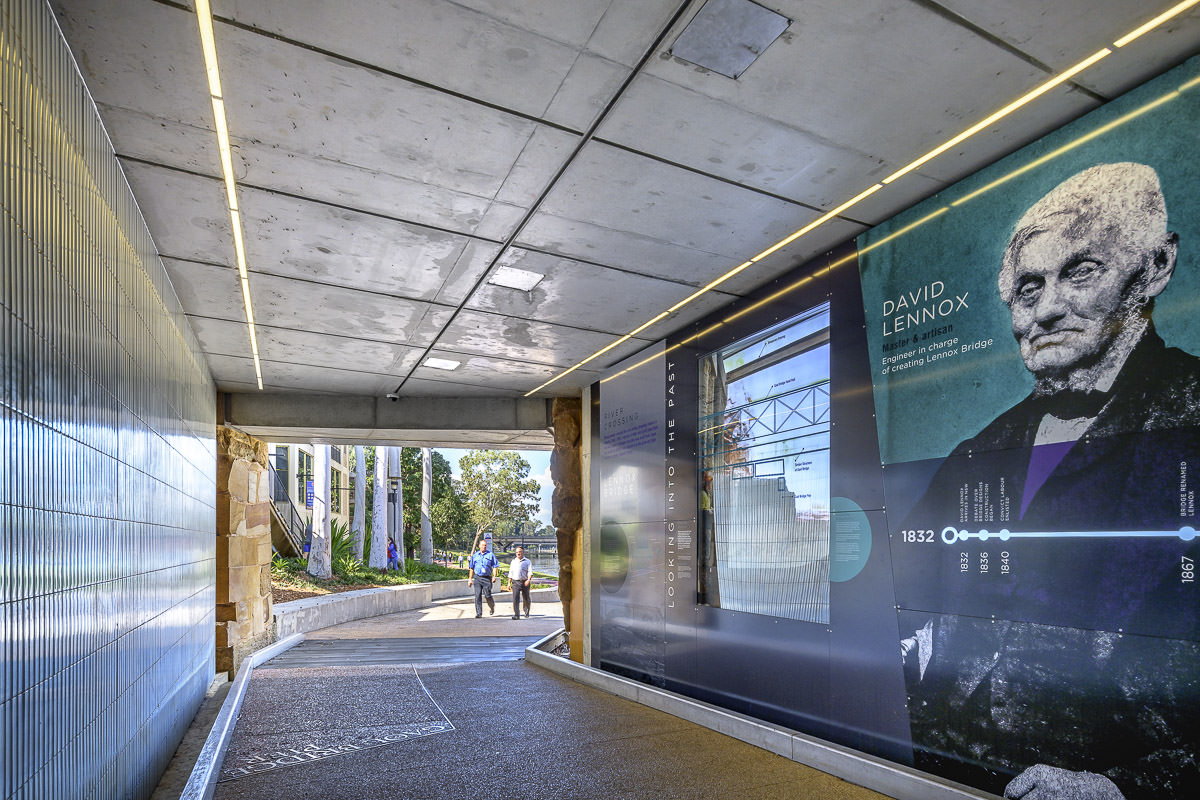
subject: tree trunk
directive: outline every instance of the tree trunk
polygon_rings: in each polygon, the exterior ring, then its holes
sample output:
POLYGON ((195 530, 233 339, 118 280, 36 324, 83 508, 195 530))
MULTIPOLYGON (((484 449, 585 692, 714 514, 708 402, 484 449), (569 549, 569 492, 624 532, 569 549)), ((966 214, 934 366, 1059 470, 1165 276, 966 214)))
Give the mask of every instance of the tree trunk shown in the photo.
POLYGON ((395 540, 398 555, 402 560, 405 556, 404 529, 404 513, 402 462, 402 447, 388 447, 389 480, 395 480, 396 487, 389 529, 389 535, 395 540))
POLYGON ((420 563, 429 564, 433 563, 433 553, 432 530, 430 514, 432 487, 432 456, 430 448, 421 448, 422 462, 422 486, 420 510, 420 563))
POLYGON ((355 497, 353 527, 353 538, 352 551, 355 558, 362 562, 364 555, 367 510, 366 505, 366 467, 365 448, 361 445, 355 445, 355 497))
POLYGON ((325 579, 332 578, 331 561, 330 469, 330 445, 314 445, 314 481, 312 523, 313 533, 307 571, 315 577, 325 579))
POLYGON ((372 525, 372 534, 368 565, 373 568, 384 569, 387 565, 387 554, 388 520, 387 510, 388 474, 388 447, 376 447, 374 477, 372 525))

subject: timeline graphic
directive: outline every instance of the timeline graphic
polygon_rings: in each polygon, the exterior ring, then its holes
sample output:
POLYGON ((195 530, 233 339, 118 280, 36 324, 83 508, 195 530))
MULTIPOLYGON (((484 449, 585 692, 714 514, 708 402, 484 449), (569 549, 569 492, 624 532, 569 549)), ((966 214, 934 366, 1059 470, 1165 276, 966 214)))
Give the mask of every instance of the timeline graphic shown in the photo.
POLYGON ((1197 534, 1194 528, 1186 526, 1174 531, 1034 531, 1026 532, 1003 529, 993 532, 984 529, 974 532, 952 526, 946 526, 941 533, 941 541, 949 545, 974 539, 981 541, 997 540, 1003 542, 1024 538, 1031 539, 1067 538, 1178 538, 1185 542, 1194 540, 1197 534))

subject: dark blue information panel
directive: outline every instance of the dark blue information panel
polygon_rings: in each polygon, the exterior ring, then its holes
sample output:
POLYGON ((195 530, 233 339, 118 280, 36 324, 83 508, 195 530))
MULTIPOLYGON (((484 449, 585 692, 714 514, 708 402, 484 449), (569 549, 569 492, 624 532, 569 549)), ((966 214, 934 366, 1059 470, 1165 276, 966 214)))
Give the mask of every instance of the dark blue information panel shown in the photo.
POLYGON ((595 664, 1001 795, 1046 798, 1176 798, 1200 793, 1200 593, 1196 582, 1200 430, 1200 59, 1193 59, 724 309, 611 371, 600 385, 592 531, 595 664))

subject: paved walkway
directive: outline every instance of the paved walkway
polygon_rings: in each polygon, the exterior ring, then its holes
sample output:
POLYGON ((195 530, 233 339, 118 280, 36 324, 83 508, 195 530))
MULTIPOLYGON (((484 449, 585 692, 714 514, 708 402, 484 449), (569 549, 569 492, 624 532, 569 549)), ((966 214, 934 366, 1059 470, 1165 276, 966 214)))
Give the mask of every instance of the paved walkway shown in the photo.
POLYGON ((523 646, 561 627, 561 605, 536 603, 531 619, 512 620, 498 603, 496 616, 476 620, 470 603, 447 601, 425 609, 354 622, 310 634, 308 642, 257 668, 252 675, 215 795, 218 800, 313 798, 446 800, 475 797, 501 800, 577 798, 820 798, 856 800, 883 796, 680 719, 561 678, 518 660, 523 646))
POLYGON ((562 628, 562 605, 558 602, 534 602, 531 607, 531 617, 512 620, 511 593, 505 592, 495 594, 495 614, 490 616, 485 603, 483 618, 475 619, 473 600, 460 598, 439 601, 430 607, 353 621, 307 634, 308 640, 355 639, 388 639, 418 637, 442 637, 451 638, 504 636, 533 637, 539 639, 562 628))

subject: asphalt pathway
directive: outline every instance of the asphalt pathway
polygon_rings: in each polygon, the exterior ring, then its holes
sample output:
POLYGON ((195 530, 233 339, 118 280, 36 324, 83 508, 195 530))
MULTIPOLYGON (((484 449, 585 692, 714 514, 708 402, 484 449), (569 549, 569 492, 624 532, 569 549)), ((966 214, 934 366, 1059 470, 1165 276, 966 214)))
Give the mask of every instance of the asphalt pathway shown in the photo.
POLYGON ((354 622, 310 635, 310 656, 297 647, 254 670, 214 796, 220 800, 265 800, 313 798, 446 800, 462 798, 654 798, 746 798, 879 799, 879 795, 697 725, 590 688, 524 663, 519 654, 519 643, 561 627, 557 604, 548 604, 527 621, 499 616, 476 620, 470 604, 454 601, 427 609, 354 622), (484 660, 465 660, 472 649, 482 649, 484 660), (459 629, 459 638, 443 634, 446 626, 459 629))

